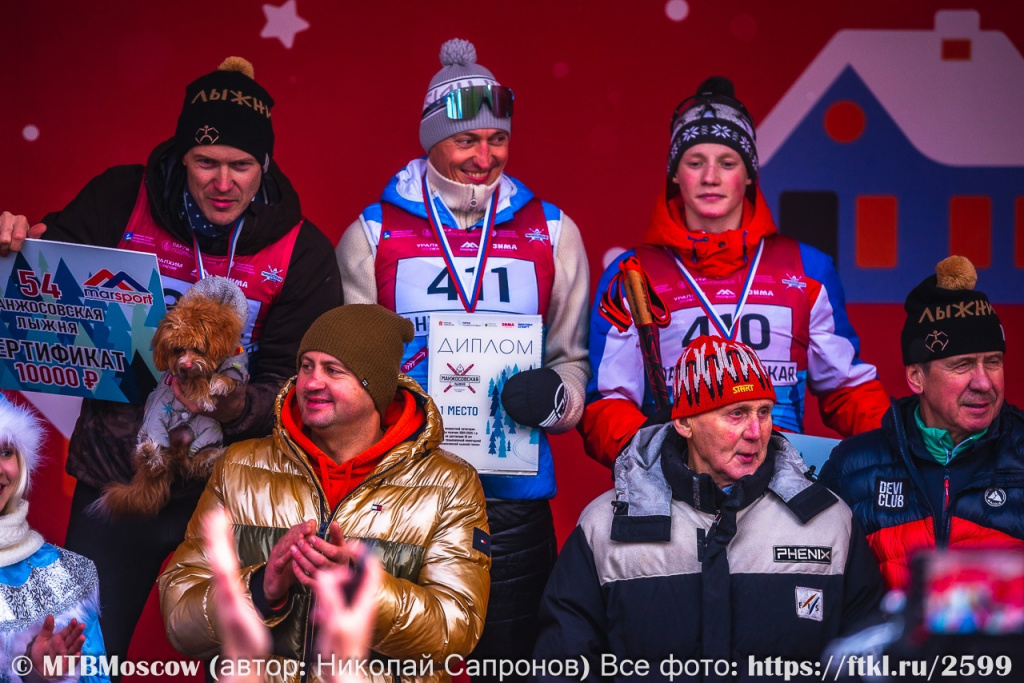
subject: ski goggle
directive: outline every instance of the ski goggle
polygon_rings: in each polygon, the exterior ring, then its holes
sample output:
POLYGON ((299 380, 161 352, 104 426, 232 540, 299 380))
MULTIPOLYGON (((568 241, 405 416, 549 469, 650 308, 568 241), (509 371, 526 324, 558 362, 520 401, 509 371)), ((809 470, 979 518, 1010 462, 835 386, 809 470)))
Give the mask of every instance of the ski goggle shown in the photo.
POLYGON ((425 109, 421 117, 424 118, 444 108, 448 120, 468 120, 476 117, 485 102, 489 107, 492 114, 499 118, 511 118, 513 109, 514 92, 508 87, 497 85, 477 85, 459 88, 449 92, 434 102, 425 109))

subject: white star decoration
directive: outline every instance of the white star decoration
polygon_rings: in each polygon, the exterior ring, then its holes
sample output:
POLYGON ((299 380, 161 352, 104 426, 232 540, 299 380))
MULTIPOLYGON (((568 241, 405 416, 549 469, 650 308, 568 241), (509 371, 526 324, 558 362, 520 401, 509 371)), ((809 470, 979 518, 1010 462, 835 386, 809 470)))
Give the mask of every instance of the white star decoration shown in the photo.
POLYGON ((291 49, 294 43, 295 34, 309 28, 309 22, 298 16, 297 11, 296 0, 289 0, 280 6, 265 4, 261 7, 268 21, 259 36, 263 38, 278 38, 286 49, 291 49))

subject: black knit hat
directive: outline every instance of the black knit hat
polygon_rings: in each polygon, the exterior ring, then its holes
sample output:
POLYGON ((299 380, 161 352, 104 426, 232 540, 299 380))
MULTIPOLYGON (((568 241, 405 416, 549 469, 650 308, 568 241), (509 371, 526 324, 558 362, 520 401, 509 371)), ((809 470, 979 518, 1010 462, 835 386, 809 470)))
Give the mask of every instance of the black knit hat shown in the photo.
POLYGON ((963 256, 951 256, 936 265, 936 274, 928 277, 910 292, 904 304, 907 315, 901 334, 901 347, 904 366, 965 354, 1005 351, 1005 335, 999 319, 985 294, 973 289, 978 279, 973 263, 963 256))
POLYGON ((387 408, 394 398, 405 344, 413 340, 414 334, 412 322, 377 304, 349 304, 332 309, 317 318, 302 338, 297 355, 297 368, 301 366, 302 355, 309 351, 321 351, 341 361, 360 381, 372 398, 379 414, 383 417, 387 408))
POLYGON ((736 151, 742 159, 750 179, 756 184, 759 168, 756 144, 756 134, 752 118, 745 107, 734 95, 734 86, 728 78, 713 75, 698 86, 696 92, 677 106, 671 122, 671 142, 668 160, 667 195, 671 198, 678 189, 673 180, 682 156, 687 149, 701 143, 713 143, 725 145, 736 151))
POLYGON ((176 150, 181 158, 196 145, 225 145, 234 147, 252 155, 266 173, 273 153, 274 135, 271 118, 272 98, 255 80, 252 64, 240 57, 227 57, 215 71, 200 77, 187 86, 183 106, 177 124, 175 135, 176 150))

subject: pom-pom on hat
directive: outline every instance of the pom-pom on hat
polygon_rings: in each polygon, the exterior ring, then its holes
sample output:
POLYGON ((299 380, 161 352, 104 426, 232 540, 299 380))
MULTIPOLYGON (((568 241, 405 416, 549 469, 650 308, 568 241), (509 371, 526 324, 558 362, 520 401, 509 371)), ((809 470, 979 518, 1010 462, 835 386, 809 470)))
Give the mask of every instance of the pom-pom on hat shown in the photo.
POLYGON ((274 103, 269 93, 254 80, 254 71, 251 63, 240 57, 227 57, 215 71, 200 77, 187 86, 182 110, 179 116, 175 136, 176 151, 182 157, 195 146, 216 144, 234 147, 252 155, 266 173, 273 153, 274 135, 271 118, 271 109, 274 103))
POLYGON ((713 75, 698 86, 695 94, 681 103, 674 112, 671 124, 671 141, 668 160, 667 196, 671 197, 678 193, 678 187, 673 180, 681 158, 687 149, 701 143, 716 143, 730 147, 738 153, 743 161, 750 179, 756 183, 759 170, 759 164, 756 146, 756 133, 752 118, 743 104, 735 98, 733 83, 727 78, 713 75))
POLYGON ((335 308, 321 315, 311 326, 301 340, 297 356, 297 368, 301 367, 302 355, 310 351, 321 351, 341 361, 360 381, 372 398, 379 414, 383 417, 387 408, 394 398, 405 344, 413 340, 414 330, 412 322, 377 304, 350 304, 335 308))
MULTIPOLYGON (((463 87, 482 85, 500 85, 488 69, 477 63, 476 49, 470 41, 456 38, 449 40, 442 45, 440 53, 441 69, 431 80, 423 105, 423 112, 449 92, 463 87)), ((476 129, 499 129, 511 134, 511 118, 496 117, 488 106, 483 106, 473 119, 459 120, 449 119, 443 107, 422 118, 420 124, 420 140, 424 151, 429 153, 430 149, 440 141, 457 133, 476 129)))
POLYGON ((904 366, 965 354, 1005 351, 1005 335, 1000 320, 985 294, 974 289, 977 282, 977 272, 970 260, 954 254, 936 265, 936 274, 928 277, 910 292, 904 305, 907 316, 901 334, 901 347, 904 366))
POLYGON ((776 396, 770 376, 755 352, 743 343, 723 338, 701 335, 692 341, 683 352, 676 365, 674 381, 674 403, 672 411, 672 419, 694 416, 738 402, 767 399, 775 402, 776 396))

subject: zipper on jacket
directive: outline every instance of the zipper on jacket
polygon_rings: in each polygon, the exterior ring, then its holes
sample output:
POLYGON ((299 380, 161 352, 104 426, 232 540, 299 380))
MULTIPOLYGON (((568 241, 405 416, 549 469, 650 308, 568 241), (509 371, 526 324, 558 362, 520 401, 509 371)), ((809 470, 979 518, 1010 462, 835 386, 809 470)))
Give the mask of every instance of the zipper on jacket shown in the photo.
POLYGON ((947 472, 944 477, 944 496, 943 513, 945 516, 948 512, 949 506, 949 475, 947 472))
POLYGON ((943 490, 943 501, 941 523, 937 528, 938 533, 936 540, 936 547, 943 548, 948 546, 950 527, 951 529, 950 498, 950 472, 947 458, 947 463, 944 467, 943 490))
MULTIPOLYGON (((305 469, 312 480, 319 494, 319 506, 320 514, 319 525, 317 535, 325 541, 330 524, 334 519, 343 503, 358 490, 370 482, 380 478, 388 472, 415 455, 418 440, 413 446, 409 454, 401 458, 385 469, 371 474, 339 501, 338 505, 331 511, 326 506, 326 494, 310 463, 307 458, 303 456, 301 449, 289 437, 287 441, 292 449, 297 461, 305 469)), ((310 591, 310 600, 303 637, 302 659, 307 665, 303 667, 299 683, 307 683, 312 661, 314 645, 314 640, 312 636, 314 629, 315 592, 310 591)), ((396 683, 401 680, 396 673, 395 678, 396 683)))

